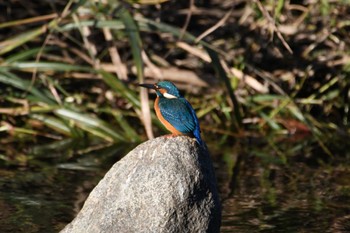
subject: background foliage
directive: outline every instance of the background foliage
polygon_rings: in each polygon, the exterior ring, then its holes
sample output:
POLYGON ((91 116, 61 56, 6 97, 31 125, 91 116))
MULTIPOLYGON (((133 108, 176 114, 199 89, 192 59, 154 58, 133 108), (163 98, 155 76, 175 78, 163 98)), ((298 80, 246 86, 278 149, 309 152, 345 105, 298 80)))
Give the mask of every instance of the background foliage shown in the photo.
MULTIPOLYGON (((274 134, 301 136, 311 135, 327 154, 332 154, 329 145, 348 137, 350 71, 349 4, 345 1, 247 1, 170 1, 162 4, 158 1, 119 1, 115 0, 95 1, 85 0, 25 2, 11 0, 0 3, 0 111, 1 157, 6 162, 23 163, 28 157, 11 158, 13 154, 29 155, 36 152, 29 150, 31 143, 45 142, 55 143, 65 139, 84 139, 92 149, 97 145, 109 145, 114 143, 139 142, 153 136, 151 121, 159 136, 161 127, 149 107, 147 93, 142 93, 136 84, 164 79, 173 81, 181 88, 196 110, 201 122, 204 138, 209 144, 214 141, 216 145, 232 143, 233 138, 274 134)), ((64 143, 62 150, 67 149, 64 143)))
POLYGON ((32 1, 8 0, 0 2, 0 180, 1 232, 57 232, 72 220, 87 196, 109 167, 140 142, 166 133, 151 109, 155 95, 139 88, 138 84, 144 82, 151 83, 165 79, 175 82, 194 107, 201 123, 202 135, 211 151, 222 201, 222 232, 341 232, 349 232, 350 168, 349 138, 350 56, 350 0, 249 0, 172 1, 156 0, 68 0, 32 1))

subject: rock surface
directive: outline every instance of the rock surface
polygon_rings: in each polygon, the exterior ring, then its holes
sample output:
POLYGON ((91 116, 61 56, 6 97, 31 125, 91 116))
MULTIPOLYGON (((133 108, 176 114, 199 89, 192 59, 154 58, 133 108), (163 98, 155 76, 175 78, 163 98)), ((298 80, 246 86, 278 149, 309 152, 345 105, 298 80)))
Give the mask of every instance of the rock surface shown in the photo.
POLYGON ((221 219, 220 203, 216 186, 216 181, 211 161, 207 150, 199 147, 195 140, 185 136, 171 138, 161 137, 142 143, 114 165, 89 195, 82 209, 74 220, 63 229, 60 233, 94 233, 103 232, 110 233, 115 232, 121 233, 146 232, 183 233, 208 232, 212 233, 219 232, 221 219))

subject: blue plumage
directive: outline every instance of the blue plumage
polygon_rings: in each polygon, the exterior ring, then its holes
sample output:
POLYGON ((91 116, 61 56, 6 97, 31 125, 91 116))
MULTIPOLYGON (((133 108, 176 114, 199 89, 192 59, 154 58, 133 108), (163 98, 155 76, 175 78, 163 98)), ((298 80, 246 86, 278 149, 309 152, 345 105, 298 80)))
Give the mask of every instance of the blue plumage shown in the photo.
POLYGON ((185 134, 192 133, 196 126, 195 121, 188 104, 187 104, 185 99, 181 98, 177 99, 167 99, 161 98, 159 101, 159 107, 163 117, 173 126, 179 131, 185 134))
POLYGON ((202 145, 202 141, 200 133, 200 128, 198 119, 194 110, 190 104, 186 99, 181 96, 178 90, 174 84, 168 81, 161 81, 154 85, 146 84, 140 84, 141 86, 153 89, 155 89, 157 94, 157 99, 155 103, 155 109, 158 117, 168 130, 175 134, 180 134, 174 131, 178 131, 182 134, 191 135, 195 137, 200 145, 202 145))

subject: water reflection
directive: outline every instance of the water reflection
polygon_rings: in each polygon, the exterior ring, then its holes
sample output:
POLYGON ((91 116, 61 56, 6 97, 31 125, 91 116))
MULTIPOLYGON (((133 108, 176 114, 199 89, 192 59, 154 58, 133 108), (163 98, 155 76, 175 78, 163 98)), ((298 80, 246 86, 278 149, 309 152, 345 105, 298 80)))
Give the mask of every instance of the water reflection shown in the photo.
MULTIPOLYGON (((223 156, 218 156, 218 167, 226 167, 226 173, 221 170, 217 172, 223 203, 223 218, 221 232, 334 232, 334 224, 349 214, 350 208, 350 180, 349 153, 342 151, 330 156, 321 150, 314 141, 311 139, 293 143, 289 141, 275 143, 267 146, 254 142, 255 146, 248 142, 237 142, 240 146, 234 145, 232 151, 227 150, 223 156), (240 148, 237 154, 236 148, 240 148)), ((350 225, 350 218, 342 222, 342 226, 350 225)))
MULTIPOLYGON (((23 151, 27 151, 25 166, 21 163, 17 163, 15 159, 11 161, 5 160, 0 169, 0 205, 1 209, 0 224, 0 232, 46 232, 57 232, 70 222, 81 208, 90 191, 92 190, 112 164, 121 158, 133 145, 113 145, 95 146, 91 144, 87 147, 80 143, 76 143, 72 140, 65 140, 63 141, 23 148, 23 151)), ((13 151, 19 148, 14 147, 13 151)))
POLYGON ((70 171, 60 170, 52 168, 52 172, 40 170, 12 170, 13 174, 7 177, 1 177, 0 182, 1 191, 0 194, 1 212, 2 214, 0 228, 2 232, 56 232, 74 217, 77 210, 81 208, 83 202, 98 180, 95 172, 85 172, 80 175, 70 171))
MULTIPOLYGON (((243 142, 237 141, 230 145, 210 145, 223 205, 222 232, 328 232, 332 232, 336 229, 340 232, 348 232, 350 224, 350 179, 349 152, 342 148, 331 157, 322 151, 316 142, 311 139, 293 142, 280 138, 268 139, 262 140, 250 139, 243 142)), ((14 165, 5 160, 0 169, 0 206, 1 210, 0 225, 0 232, 57 232, 70 222, 81 207, 88 194, 103 176, 108 168, 136 145, 103 145, 96 143, 81 146, 73 141, 62 141, 33 147, 28 152, 26 166, 14 165)))

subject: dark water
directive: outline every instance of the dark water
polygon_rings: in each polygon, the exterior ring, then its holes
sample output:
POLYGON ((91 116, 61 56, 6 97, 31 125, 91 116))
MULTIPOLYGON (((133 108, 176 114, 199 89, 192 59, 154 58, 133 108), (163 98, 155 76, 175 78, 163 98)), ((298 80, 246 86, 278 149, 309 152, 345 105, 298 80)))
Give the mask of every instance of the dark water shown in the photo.
MULTIPOLYGON (((266 140, 253 140, 241 142, 235 142, 230 145, 210 145, 222 200, 223 209, 222 232, 264 232, 268 233, 277 232, 350 232, 350 152, 343 148, 332 156, 325 153, 313 139, 304 139, 296 141, 282 140, 276 138, 272 141, 266 140)), ((0 169, 0 232, 57 232, 72 220, 81 207, 87 195, 103 176, 111 165, 132 149, 136 145, 110 145, 99 148, 93 147, 84 150, 77 148, 73 150, 55 150, 56 145, 50 145, 40 146, 28 152, 26 163, 21 165, 12 163, 6 160, 2 161, 0 169)))

